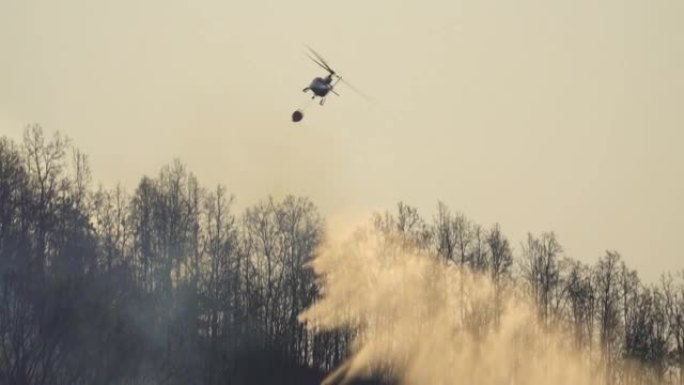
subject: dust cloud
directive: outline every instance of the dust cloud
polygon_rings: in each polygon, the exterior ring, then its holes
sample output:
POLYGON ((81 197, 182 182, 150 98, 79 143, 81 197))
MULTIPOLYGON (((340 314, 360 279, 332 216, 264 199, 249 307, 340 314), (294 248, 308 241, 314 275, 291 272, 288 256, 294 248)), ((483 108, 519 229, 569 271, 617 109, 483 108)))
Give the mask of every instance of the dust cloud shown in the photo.
POLYGON ((355 378, 373 376, 408 385, 429 384, 605 384, 606 379, 598 349, 590 352, 577 350, 572 337, 562 326, 540 320, 532 300, 510 280, 497 280, 487 275, 469 271, 443 259, 401 235, 360 228, 344 241, 331 241, 321 249, 311 264, 320 281, 322 289, 320 299, 300 315, 300 321, 315 331, 347 329, 354 335, 350 358, 330 374, 323 384, 344 384, 355 378))

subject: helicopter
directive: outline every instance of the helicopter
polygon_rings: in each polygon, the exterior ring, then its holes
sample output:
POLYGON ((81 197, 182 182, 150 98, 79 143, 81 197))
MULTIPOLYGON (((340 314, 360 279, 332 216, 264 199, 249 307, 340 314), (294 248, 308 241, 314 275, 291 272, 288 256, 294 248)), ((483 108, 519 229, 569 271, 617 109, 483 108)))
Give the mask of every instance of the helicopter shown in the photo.
POLYGON ((303 92, 311 91, 313 94, 311 99, 315 99, 317 96, 321 98, 320 105, 324 105, 327 95, 331 92, 339 97, 339 94, 334 89, 335 85, 342 79, 327 63, 318 53, 311 48, 307 46, 309 50, 314 56, 307 53, 307 56, 315 63, 327 71, 328 75, 325 77, 315 77, 309 86, 303 89, 303 92))
MULTIPOLYGON (((327 71, 329 73, 324 77, 317 77, 312 80, 309 86, 306 87, 301 91, 306 92, 311 91, 312 95, 311 100, 320 97, 319 105, 323 106, 325 104, 326 98, 329 93, 339 96, 334 87, 341 81, 353 90, 365 98, 368 99, 364 94, 355 88, 334 71, 322 56, 310 47, 306 45, 306 47, 310 53, 305 53, 313 62, 327 71)), ((292 121, 297 122, 303 118, 303 112, 300 110, 296 110, 292 116, 292 121)))

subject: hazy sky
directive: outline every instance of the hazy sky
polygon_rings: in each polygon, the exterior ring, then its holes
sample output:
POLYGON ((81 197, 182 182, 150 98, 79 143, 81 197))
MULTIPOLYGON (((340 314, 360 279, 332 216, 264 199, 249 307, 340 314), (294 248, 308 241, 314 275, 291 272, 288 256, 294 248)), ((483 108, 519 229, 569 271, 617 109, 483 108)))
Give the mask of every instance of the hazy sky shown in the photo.
POLYGON ((208 186, 223 182, 244 206, 270 195, 308 195, 328 218, 352 217, 373 209, 393 208, 399 199, 416 206, 430 219, 439 199, 486 227, 498 221, 517 248, 527 232, 556 231, 568 255, 592 262, 607 249, 615 249, 649 281, 665 271, 684 269, 681 241, 684 223, 684 4, 681 0, 465 1, 254 1, 206 0, 184 1, 0 0, 0 134, 19 139, 26 123, 40 123, 48 133, 59 129, 90 157, 95 179, 110 187, 119 181, 132 191, 142 174, 156 175, 161 166, 178 157, 208 186), (341 98, 331 97, 325 107, 310 105, 301 124, 292 124, 289 114, 308 100, 300 90, 322 71, 301 54, 304 42, 314 47, 342 74, 377 100, 373 105, 340 86, 341 98))

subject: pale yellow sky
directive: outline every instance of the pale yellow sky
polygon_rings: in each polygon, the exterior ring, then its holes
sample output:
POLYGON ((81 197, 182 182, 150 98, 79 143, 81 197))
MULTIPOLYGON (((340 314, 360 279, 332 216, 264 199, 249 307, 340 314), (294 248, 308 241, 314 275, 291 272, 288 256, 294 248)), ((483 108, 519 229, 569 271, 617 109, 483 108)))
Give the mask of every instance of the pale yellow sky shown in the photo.
POLYGON ((516 246, 528 232, 556 231, 569 256, 592 262, 607 249, 615 249, 649 281, 665 271, 684 269, 680 240, 684 224, 684 126, 684 4, 681 0, 465 1, 246 1, 212 0, 180 1, 4 0, 0 2, 0 134, 19 139, 25 124, 35 122, 68 135, 90 157, 95 179, 111 186, 119 180, 132 191, 142 174, 153 174, 177 156, 208 186, 223 182, 243 206, 268 196, 290 193, 309 196, 327 217, 343 217, 378 208, 393 208, 399 199, 416 206, 430 219, 439 199, 486 227, 498 221, 516 246), (340 87, 341 98, 331 98, 323 109, 312 104, 300 125, 289 122, 291 112, 306 100, 300 89, 322 71, 301 54, 304 42, 318 49, 341 74, 377 99, 374 105, 340 87))

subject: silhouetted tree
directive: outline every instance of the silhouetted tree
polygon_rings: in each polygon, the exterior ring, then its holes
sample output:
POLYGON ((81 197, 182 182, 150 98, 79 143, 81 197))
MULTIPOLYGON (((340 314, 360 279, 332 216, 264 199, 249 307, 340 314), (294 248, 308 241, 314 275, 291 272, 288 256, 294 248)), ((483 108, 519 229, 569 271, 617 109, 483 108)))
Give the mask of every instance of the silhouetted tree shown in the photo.
POLYGON ((619 357, 621 324, 620 319, 620 258, 619 254, 609 251, 604 257, 599 260, 594 269, 594 279, 595 283, 597 304, 596 308, 599 325, 599 340, 603 355, 603 362, 607 369, 608 383, 614 383, 616 374, 616 364, 619 357))
POLYGON ((513 255, 508 241, 501 232, 498 223, 489 230, 486 239, 486 243, 489 250, 488 254, 490 259, 488 265, 490 275, 494 285, 495 295, 494 313, 495 321, 498 322, 503 311, 502 305, 503 301, 504 291, 510 282, 511 276, 511 270, 513 262, 513 255))
POLYGON ((540 318, 545 325, 549 325, 556 313, 560 304, 562 298, 561 293, 559 260, 562 250, 561 246, 557 240, 555 234, 551 233, 543 233, 539 238, 535 238, 532 234, 528 234, 527 242, 523 245, 522 250, 521 270, 523 278, 527 284, 530 291, 537 304, 540 318))
POLYGON ((567 273, 563 279, 564 290, 566 294, 568 305, 568 316, 577 348, 591 348, 593 338, 594 326, 594 320, 596 301, 596 296, 590 267, 585 265, 578 261, 571 260, 567 260, 567 273))

